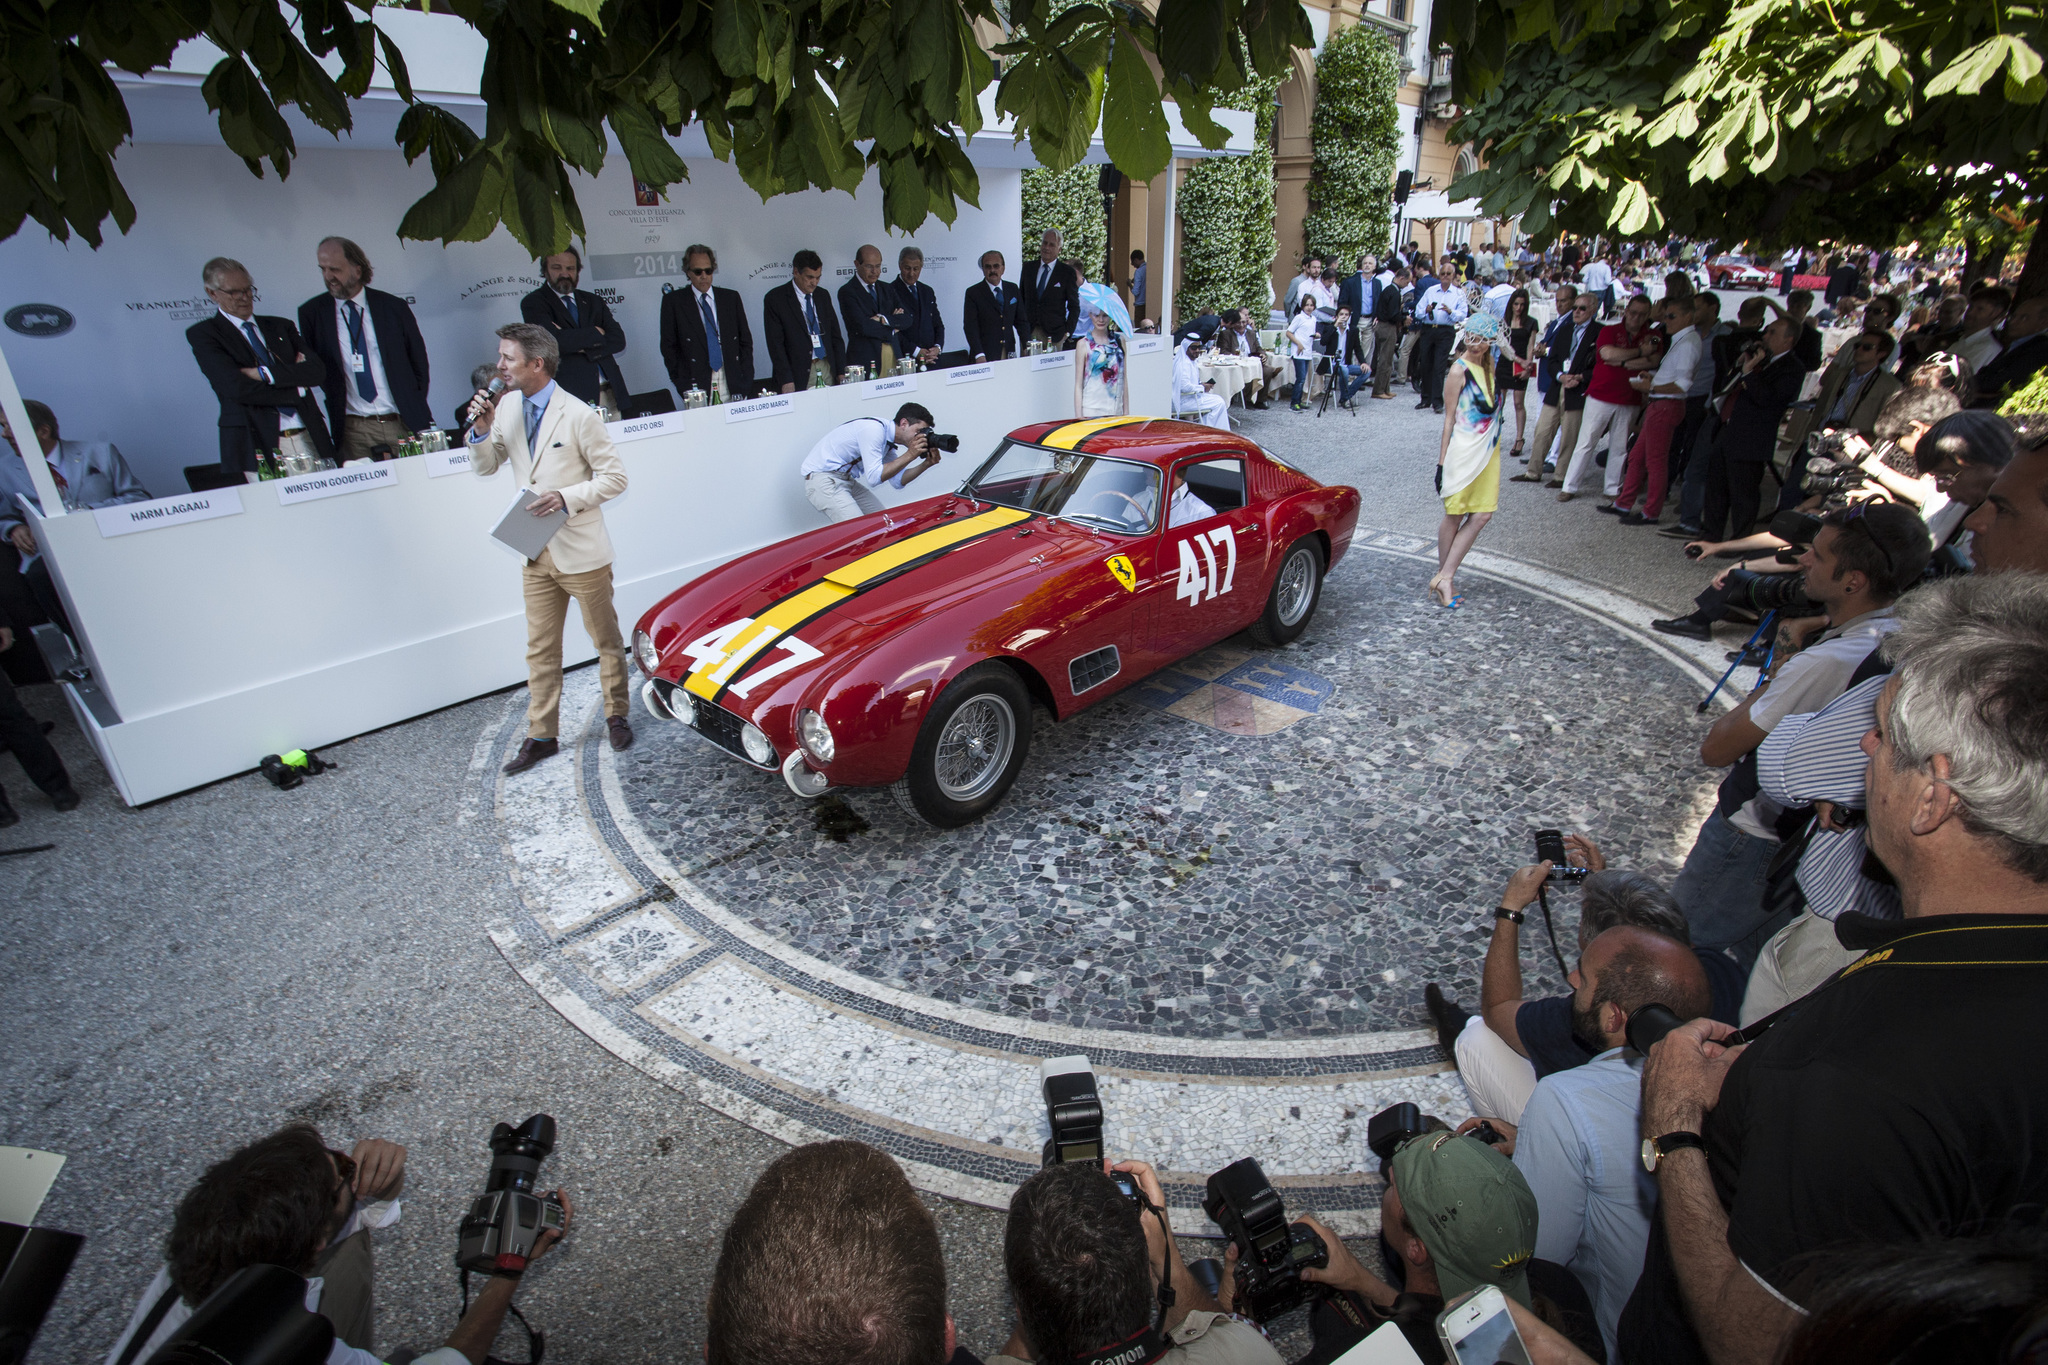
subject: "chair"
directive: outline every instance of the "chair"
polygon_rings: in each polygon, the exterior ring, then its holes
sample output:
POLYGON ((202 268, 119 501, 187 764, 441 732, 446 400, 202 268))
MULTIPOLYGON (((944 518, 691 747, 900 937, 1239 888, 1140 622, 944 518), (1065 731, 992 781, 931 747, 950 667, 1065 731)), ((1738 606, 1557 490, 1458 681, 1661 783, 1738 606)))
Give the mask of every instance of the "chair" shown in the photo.
POLYGON ((628 395, 624 416, 628 418, 640 418, 668 413, 676 410, 676 403, 670 389, 663 387, 650 392, 628 395))
POLYGON ((183 467, 183 474, 189 490, 194 493, 239 486, 246 482, 242 474, 227 471, 221 463, 212 463, 183 467))

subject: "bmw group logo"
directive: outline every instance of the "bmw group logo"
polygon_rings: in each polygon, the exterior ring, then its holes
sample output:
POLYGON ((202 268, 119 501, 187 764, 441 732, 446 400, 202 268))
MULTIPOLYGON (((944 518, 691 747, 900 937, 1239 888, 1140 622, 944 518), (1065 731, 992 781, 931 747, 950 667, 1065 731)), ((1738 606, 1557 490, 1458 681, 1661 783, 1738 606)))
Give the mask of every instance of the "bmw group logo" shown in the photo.
POLYGON ((4 323, 8 329, 25 336, 43 338, 56 337, 67 333, 73 328, 75 320, 69 311, 57 305, 40 303, 29 303, 13 307, 4 313, 4 323))

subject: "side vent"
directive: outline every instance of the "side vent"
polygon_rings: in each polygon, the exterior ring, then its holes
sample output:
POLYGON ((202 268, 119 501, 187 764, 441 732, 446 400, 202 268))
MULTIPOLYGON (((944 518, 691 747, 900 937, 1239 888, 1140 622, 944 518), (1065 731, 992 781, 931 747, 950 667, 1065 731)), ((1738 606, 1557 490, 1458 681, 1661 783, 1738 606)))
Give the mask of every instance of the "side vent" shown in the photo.
POLYGON ((1079 695, 1113 678, 1120 670, 1120 656, 1116 646, 1112 645, 1075 658, 1069 666, 1072 693, 1079 695))

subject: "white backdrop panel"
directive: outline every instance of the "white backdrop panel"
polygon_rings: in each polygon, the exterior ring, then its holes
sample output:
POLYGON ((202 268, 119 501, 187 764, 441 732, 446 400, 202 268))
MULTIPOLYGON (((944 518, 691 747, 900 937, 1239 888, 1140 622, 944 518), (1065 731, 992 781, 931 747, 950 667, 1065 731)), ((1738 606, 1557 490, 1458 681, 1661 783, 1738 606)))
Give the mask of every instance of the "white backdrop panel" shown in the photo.
MULTIPOLYGON (((94 251, 82 243, 59 244, 32 226, 0 245, 0 312, 36 302, 68 311, 74 325, 61 336, 7 335, 8 355, 24 394, 52 404, 68 438, 115 441, 153 494, 185 492, 181 467, 218 460, 217 404, 197 369, 182 333, 212 309, 199 284, 200 266, 213 254, 234 257, 250 267, 262 296, 258 312, 289 317, 321 287, 313 254, 321 236, 346 235, 362 245, 376 268, 375 286, 411 300, 427 343, 433 374, 430 402, 438 421, 452 422, 473 366, 495 357, 494 327, 518 319, 518 299, 539 283, 533 262, 503 229, 483 243, 399 243, 394 230, 406 207, 433 183, 424 159, 409 167, 398 152, 306 147, 288 180, 253 178, 238 157, 217 146, 155 144, 124 149, 118 168, 139 212, 136 229, 94 251)), ((759 325, 761 296, 787 278, 790 255, 807 246, 823 255, 830 288, 849 276, 855 248, 870 240, 882 248, 893 279, 895 254, 907 239, 926 252, 925 280, 937 291, 951 341, 957 340, 962 293, 979 276, 974 261, 989 246, 1014 256, 1021 229, 1021 171, 983 167, 980 209, 963 206, 950 230, 934 220, 909 239, 884 233, 874 178, 856 195, 809 193, 762 202, 724 162, 690 160, 691 181, 673 188, 668 204, 638 205, 624 158, 614 155, 600 177, 575 180, 593 262, 582 283, 610 300, 627 335, 622 371, 635 392, 670 386, 659 353, 658 314, 664 287, 685 288, 680 251, 701 240, 720 255, 719 283, 741 291, 756 335, 756 371, 768 373, 759 325)))

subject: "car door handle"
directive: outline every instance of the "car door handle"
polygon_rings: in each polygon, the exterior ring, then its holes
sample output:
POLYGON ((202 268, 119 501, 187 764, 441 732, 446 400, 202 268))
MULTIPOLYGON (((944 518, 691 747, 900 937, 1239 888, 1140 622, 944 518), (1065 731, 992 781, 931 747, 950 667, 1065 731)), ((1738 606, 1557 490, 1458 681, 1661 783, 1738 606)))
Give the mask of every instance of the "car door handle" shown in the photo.
POLYGON ((1247 533, 1256 532, 1261 529, 1259 523, 1255 522, 1245 525, 1242 529, 1247 533))

